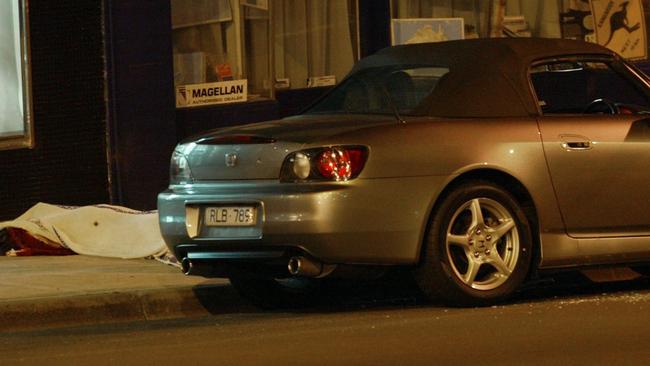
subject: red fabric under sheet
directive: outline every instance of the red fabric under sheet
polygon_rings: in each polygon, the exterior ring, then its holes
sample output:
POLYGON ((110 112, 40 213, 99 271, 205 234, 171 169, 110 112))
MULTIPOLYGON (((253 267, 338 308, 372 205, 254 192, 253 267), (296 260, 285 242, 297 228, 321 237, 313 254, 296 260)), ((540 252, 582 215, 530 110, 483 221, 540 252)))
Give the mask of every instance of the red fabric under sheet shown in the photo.
POLYGON ((15 255, 20 256, 56 255, 72 255, 77 254, 66 248, 57 245, 57 244, 45 242, 34 237, 24 230, 16 228, 7 228, 10 244, 15 251, 15 255))

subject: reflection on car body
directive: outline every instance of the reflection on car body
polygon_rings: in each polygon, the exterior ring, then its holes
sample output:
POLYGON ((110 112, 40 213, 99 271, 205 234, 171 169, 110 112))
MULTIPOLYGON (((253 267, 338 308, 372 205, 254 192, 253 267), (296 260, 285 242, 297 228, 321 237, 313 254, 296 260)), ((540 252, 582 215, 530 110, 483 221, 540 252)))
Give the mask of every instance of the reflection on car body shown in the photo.
POLYGON ((650 149, 649 89, 646 77, 615 54, 597 45, 565 40, 533 39, 495 39, 459 41, 391 47, 360 61, 345 80, 301 115, 281 120, 215 130, 178 144, 172 157, 170 187, 158 196, 161 230, 170 249, 181 259, 186 273, 229 277, 233 285, 245 296, 263 307, 303 301, 327 277, 352 277, 363 269, 411 268, 421 291, 455 305, 485 305, 504 300, 539 270, 592 265, 641 263, 650 261, 650 149), (236 164, 227 165, 227 156, 236 156, 236 164), (216 224, 218 212, 226 224, 216 224))

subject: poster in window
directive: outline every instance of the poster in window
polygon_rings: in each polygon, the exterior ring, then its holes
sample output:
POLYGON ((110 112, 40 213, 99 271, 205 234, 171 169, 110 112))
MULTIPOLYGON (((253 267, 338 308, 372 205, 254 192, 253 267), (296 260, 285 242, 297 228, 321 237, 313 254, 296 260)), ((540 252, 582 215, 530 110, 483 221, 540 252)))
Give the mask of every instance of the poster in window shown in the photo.
POLYGON ((26 57, 23 57, 24 47, 24 37, 25 31, 22 24, 23 5, 21 0, 0 1, 0 86, 0 133, 0 147, 13 147, 15 141, 9 139, 19 138, 18 145, 22 146, 29 145, 29 133, 28 129, 29 109, 28 87, 26 69, 26 57))
POLYGON ((432 42, 438 42, 464 39, 464 18, 418 18, 416 19, 393 19, 391 23, 391 39, 393 45, 397 45, 432 42))
POLYGON ((591 6, 595 27, 596 42, 618 53, 625 58, 630 59, 641 59, 646 58, 647 52, 647 43, 643 9, 641 0, 591 0, 591 6))

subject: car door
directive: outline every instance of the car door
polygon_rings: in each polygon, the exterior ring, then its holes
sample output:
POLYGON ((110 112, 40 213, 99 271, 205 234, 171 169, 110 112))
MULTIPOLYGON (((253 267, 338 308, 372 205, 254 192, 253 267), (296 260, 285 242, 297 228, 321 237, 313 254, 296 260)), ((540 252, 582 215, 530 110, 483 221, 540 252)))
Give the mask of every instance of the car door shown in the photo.
POLYGON ((575 59, 569 60, 554 60, 535 64, 530 73, 532 85, 542 112, 538 121, 549 170, 555 190, 557 201, 569 235, 582 238, 640 236, 650 235, 650 119, 647 87, 644 79, 632 69, 615 59, 595 59, 583 60, 575 59))

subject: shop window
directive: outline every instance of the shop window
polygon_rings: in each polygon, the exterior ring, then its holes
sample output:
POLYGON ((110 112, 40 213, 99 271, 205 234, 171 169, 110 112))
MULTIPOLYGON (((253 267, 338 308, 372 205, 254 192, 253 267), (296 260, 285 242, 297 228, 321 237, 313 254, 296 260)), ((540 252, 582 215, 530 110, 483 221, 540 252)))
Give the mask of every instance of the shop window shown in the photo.
POLYGON ((468 38, 499 37, 535 37, 577 39, 600 44, 618 53, 626 59, 639 60, 647 58, 647 37, 645 24, 650 0, 542 0, 536 1, 521 0, 391 0, 392 11, 392 44, 432 42, 468 38), (457 29, 460 22, 465 33, 460 35, 457 29))
POLYGON ((249 99, 254 99, 261 96, 267 97, 271 97, 271 66, 269 58, 270 52, 269 41, 269 11, 267 10, 248 6, 244 8, 244 26, 245 38, 244 42, 245 48, 247 77, 249 86, 249 99))
POLYGON ((0 148, 10 148, 31 147, 32 143, 31 118, 31 106, 28 57, 27 52, 27 28, 25 20, 25 12, 23 0, 9 0, 0 3, 0 85, 3 85, 0 89, 0 148))
POLYGON ((356 0, 172 0, 172 11, 174 74, 178 107, 260 100, 273 98, 277 90, 333 85, 343 79, 358 58, 357 15, 356 0))
POLYGON ((291 88, 302 88, 338 82, 349 72, 358 56, 356 18, 356 1, 344 0, 271 0, 272 5, 274 34, 273 43, 275 74, 278 80, 284 79, 289 82, 291 88))
POLYGON ((577 0, 541 0, 537 1, 521 0, 492 0, 488 1, 468 0, 392 0, 393 15, 394 19, 440 18, 445 19, 453 18, 462 19, 464 23, 465 38, 505 37, 528 37, 533 36, 557 38, 561 37, 560 26, 560 12, 572 7, 584 8, 584 2, 577 0))
POLYGON ((247 96, 244 67, 245 68, 241 38, 242 28, 240 8, 234 0, 171 0, 172 22, 174 81, 177 88, 177 106, 197 106, 205 104, 220 103, 244 100, 247 96))
MULTIPOLYGON (((490 36, 491 17, 498 11, 499 1, 453 0, 392 0, 392 19, 461 19, 464 33, 460 38, 456 36, 457 32, 449 33, 444 22, 413 24, 417 27, 418 37, 408 37, 403 40, 407 42, 392 42, 396 43, 408 43, 434 41, 442 41, 463 38, 481 38, 490 36), (414 42, 408 42, 411 38, 414 42)), ((393 22, 393 27, 400 22, 393 22)))
POLYGON ((507 0, 504 12, 506 20, 510 19, 512 23, 504 25, 502 34, 505 36, 517 36, 518 29, 525 28, 527 33, 524 36, 531 36, 549 38, 561 38, 560 14, 564 8, 568 10, 571 7, 577 7, 582 8, 585 6, 583 1, 577 0, 543 0, 534 2, 522 0, 507 0), (518 26, 517 21, 522 24, 518 26))

